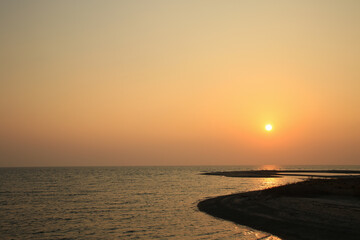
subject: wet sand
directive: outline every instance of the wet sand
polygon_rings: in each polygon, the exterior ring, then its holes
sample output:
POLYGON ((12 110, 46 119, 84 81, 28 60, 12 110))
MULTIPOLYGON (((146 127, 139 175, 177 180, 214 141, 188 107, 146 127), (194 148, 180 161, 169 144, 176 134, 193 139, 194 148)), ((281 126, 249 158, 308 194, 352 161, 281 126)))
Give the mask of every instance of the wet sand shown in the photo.
POLYGON ((199 210, 219 218, 229 220, 239 224, 248 226, 252 228, 270 233, 284 239, 360 239, 360 177, 348 177, 332 179, 310 179, 305 181, 264 190, 216 197, 199 202, 198 205, 199 210))

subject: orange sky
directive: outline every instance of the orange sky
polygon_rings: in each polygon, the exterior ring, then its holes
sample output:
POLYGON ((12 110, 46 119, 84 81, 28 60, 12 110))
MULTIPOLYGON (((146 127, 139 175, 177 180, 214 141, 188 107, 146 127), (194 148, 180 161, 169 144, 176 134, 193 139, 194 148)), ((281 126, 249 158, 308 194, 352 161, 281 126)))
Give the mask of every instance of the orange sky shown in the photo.
POLYGON ((201 165, 282 164, 286 165, 309 164, 360 164, 360 0, 249 1, 140 1, 0 1, 0 166, 135 165, 201 165), (267 133, 263 127, 268 123, 273 124, 273 131, 267 133))

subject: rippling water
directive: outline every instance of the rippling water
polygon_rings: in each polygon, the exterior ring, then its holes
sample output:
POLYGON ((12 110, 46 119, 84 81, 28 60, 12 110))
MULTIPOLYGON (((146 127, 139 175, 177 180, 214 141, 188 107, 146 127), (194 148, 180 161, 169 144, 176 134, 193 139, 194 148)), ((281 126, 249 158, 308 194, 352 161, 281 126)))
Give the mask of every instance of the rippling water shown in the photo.
POLYGON ((231 178, 216 176, 206 176, 198 174, 205 171, 247 170, 255 168, 247 167, 77 167, 67 168, 0 168, 0 239, 125 239, 245 239, 276 238, 267 234, 209 216, 197 210, 196 205, 199 200, 209 197, 244 191, 256 190, 296 181, 297 177, 257 179, 253 178, 231 178))

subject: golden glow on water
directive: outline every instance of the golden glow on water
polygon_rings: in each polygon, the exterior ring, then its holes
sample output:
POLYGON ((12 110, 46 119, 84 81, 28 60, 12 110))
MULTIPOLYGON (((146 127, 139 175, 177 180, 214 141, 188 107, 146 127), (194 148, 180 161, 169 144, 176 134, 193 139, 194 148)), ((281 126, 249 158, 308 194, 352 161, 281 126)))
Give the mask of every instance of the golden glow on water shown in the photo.
POLYGON ((279 166, 275 165, 262 165, 264 166, 260 166, 259 170, 278 170, 279 168, 279 166))
POLYGON ((282 178, 261 178, 261 186, 264 188, 269 188, 280 185, 281 180, 280 179, 282 178))
POLYGON ((211 216, 198 211, 194 211, 197 202, 208 197, 212 197, 240 192, 252 191, 271 186, 276 183, 263 183, 262 179, 244 178, 234 178, 199 175, 200 172, 211 171, 244 170, 248 168, 234 167, 90 167, 86 168, 38 168, 0 169, 0 181, 2 185, 2 190, 7 193, 2 197, 20 207, 15 208, 10 205, 3 205, 3 209, 7 214, 0 218, 0 226, 2 226, 2 238, 7 239, 25 239, 28 233, 38 231, 40 225, 52 230, 39 233, 38 238, 44 239, 65 238, 86 238, 90 235, 95 238, 116 239, 127 239, 131 238, 146 239, 168 239, 177 240, 179 235, 183 239, 192 239, 196 236, 204 236, 208 239, 222 239, 226 240, 239 239, 245 240, 260 239, 269 239, 269 233, 257 231, 244 226, 236 225, 228 221, 220 221, 211 216), (36 189, 33 194, 29 195, 28 191, 36 189), (30 207, 34 211, 22 211, 30 207), (66 219, 78 219, 75 223, 66 219), (16 232, 13 227, 14 223, 18 227, 16 232), (36 197, 36 203, 30 201, 36 197), (38 213, 34 219, 34 212, 38 213))

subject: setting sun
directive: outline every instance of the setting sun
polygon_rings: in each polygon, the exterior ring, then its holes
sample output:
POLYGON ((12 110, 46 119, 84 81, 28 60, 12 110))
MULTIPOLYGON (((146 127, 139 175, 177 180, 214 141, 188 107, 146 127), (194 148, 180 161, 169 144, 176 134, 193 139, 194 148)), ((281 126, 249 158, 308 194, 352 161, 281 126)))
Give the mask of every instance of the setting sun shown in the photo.
POLYGON ((272 129, 272 125, 271 124, 267 124, 265 127, 265 128, 267 131, 271 131, 272 129))

